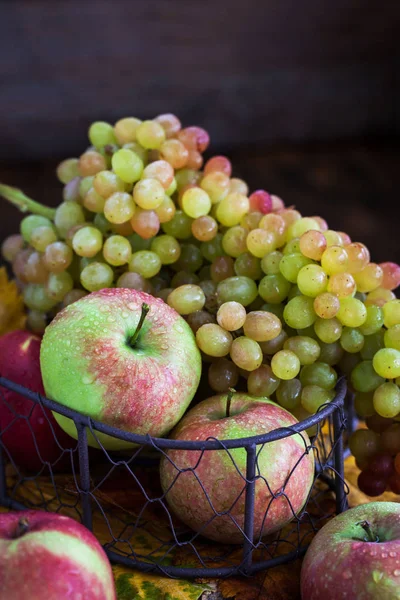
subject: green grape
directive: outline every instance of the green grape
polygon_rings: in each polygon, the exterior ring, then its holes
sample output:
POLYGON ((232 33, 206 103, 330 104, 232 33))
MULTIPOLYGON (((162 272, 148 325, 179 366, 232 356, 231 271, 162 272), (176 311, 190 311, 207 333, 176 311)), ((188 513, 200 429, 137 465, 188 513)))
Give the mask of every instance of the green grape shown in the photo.
MULTIPOLYGON (((152 283, 137 273, 133 272, 124 272, 118 279, 116 283, 116 287, 123 288, 134 289, 139 291, 143 291, 147 293, 152 293, 154 290, 152 283)), ((161 287, 165 287, 164 285, 161 287)))
POLYGON ((334 294, 338 296, 338 298, 343 298, 353 294, 356 289, 356 283, 354 277, 349 273, 337 273, 331 275, 329 279, 328 286, 328 292, 334 294))
POLYGON ((25 286, 23 292, 23 296, 24 302, 29 309, 43 312, 47 312, 53 308, 57 303, 57 301, 50 297, 48 293, 45 285, 41 284, 34 284, 32 283, 25 286))
POLYGON ((191 218, 196 219, 203 216, 208 215, 211 209, 211 201, 210 197, 207 192, 199 187, 191 187, 184 192, 182 198, 182 207, 185 213, 191 218))
POLYGON ((30 245, 36 250, 40 252, 44 252, 48 246, 57 240, 57 236, 52 226, 39 226, 32 231, 30 241, 30 245))
POLYGON ((317 412, 323 405, 328 403, 333 400, 335 394, 334 390, 328 390, 321 387, 317 385, 312 384, 304 386, 301 393, 301 403, 303 407, 307 411, 312 414, 317 412))
POLYGON ((99 195, 105 199, 111 195, 116 192, 121 192, 125 191, 125 183, 116 174, 111 171, 107 170, 103 170, 96 174, 93 180, 93 188, 99 195))
POLYGON ((135 233, 134 233, 126 238, 130 241, 130 244, 133 252, 141 250, 149 250, 153 241, 156 238, 143 239, 139 234, 135 233))
POLYGON ((89 129, 88 136, 90 141, 92 145, 99 149, 107 145, 112 145, 116 143, 116 140, 113 126, 106 122, 99 121, 92 123, 89 129))
POLYGON ((316 360, 317 361, 320 355, 320 346, 317 341, 309 337, 305 336, 294 336, 287 339, 284 344, 284 349, 289 350, 295 353, 299 359, 301 365, 313 364, 316 360))
POLYGON ((205 303, 205 296, 203 290, 197 285, 186 284, 178 287, 171 292, 167 299, 167 303, 181 315, 187 315, 201 310, 205 303))
POLYGON ((280 271, 285 278, 292 283, 296 283, 299 273, 304 266, 312 264, 312 261, 300 253, 294 253, 292 254, 287 254, 283 256, 279 265, 280 271))
POLYGON ((340 322, 335 318, 329 319, 325 319, 317 318, 314 324, 314 328, 315 332, 320 340, 326 343, 331 343, 335 342, 341 338, 342 332, 342 326, 340 322))
POLYGON ((248 371, 253 371, 259 368, 262 362, 263 358, 261 347, 256 341, 244 336, 240 336, 233 340, 230 350, 230 356, 233 362, 241 369, 248 371))
POLYGON ((169 197, 171 197, 177 190, 177 182, 175 177, 173 177, 171 184, 165 190, 165 194, 169 197))
POLYGON ((264 355, 268 356, 272 356, 277 352, 283 349, 284 343, 288 339, 288 335, 285 330, 282 330, 280 334, 275 338, 269 341, 264 342, 260 342, 260 346, 264 355))
POLYGON ((303 255, 314 260, 320 260, 324 251, 327 246, 326 238, 321 232, 314 230, 310 230, 302 234, 300 238, 300 249, 303 255))
POLYGON ((307 296, 315 298, 324 292, 327 286, 328 278, 326 274, 319 265, 309 264, 300 269, 297 279, 297 284, 301 293, 307 296))
POLYGON ((373 405, 376 413, 385 418, 395 418, 400 412, 400 391, 398 386, 392 382, 386 382, 379 386, 375 391, 373 397, 373 405))
POLYGON ((380 436, 374 431, 367 429, 358 429, 349 437, 349 447, 351 452, 356 459, 371 459, 379 453, 380 445, 380 436))
POLYGON ((332 245, 327 248, 322 255, 321 260, 321 265, 323 269, 328 275, 332 275, 338 273, 342 273, 349 272, 349 259, 348 254, 345 248, 337 245, 332 245))
POLYGON ((177 271, 182 270, 190 272, 194 272, 198 271, 201 267, 203 262, 203 257, 199 248, 193 244, 185 243, 181 245, 181 251, 180 256, 177 261, 174 262, 172 268, 177 271))
POLYGON ((56 172, 57 177, 61 183, 66 184, 75 178, 79 176, 79 172, 78 165, 79 162, 77 158, 69 158, 71 159, 66 159, 61 162, 57 167, 56 172))
POLYGON ((198 347, 206 354, 209 356, 220 357, 226 356, 230 351, 233 339, 231 334, 216 324, 210 323, 201 326, 196 333, 196 339, 198 347))
MULTIPOLYGON (((346 354, 341 348, 343 354, 338 364, 341 372, 348 377, 349 381, 352 372, 355 368, 362 360, 361 356, 358 354, 346 354)), ((341 347, 339 343, 340 349, 341 347)))
POLYGON ((232 258, 228 256, 221 257, 217 257, 213 262, 210 269, 210 273, 212 280, 218 283, 226 278, 231 277, 235 275, 234 266, 234 262, 232 258))
POLYGON ((114 172, 120 179, 126 183, 133 183, 139 180, 143 172, 144 166, 143 162, 139 155, 132 151, 126 148, 122 148, 113 154, 112 159, 112 167, 114 172))
POLYGON ((184 271, 178 271, 172 278, 170 284, 172 288, 176 288, 183 285, 191 284, 195 285, 200 284, 197 274, 184 271))
POLYGON ((191 227, 193 235, 196 239, 203 242, 212 240, 218 232, 218 225, 215 219, 209 215, 205 215, 194 220, 191 227))
POLYGON ((120 145, 136 141, 136 131, 138 127, 141 123, 141 120, 133 117, 129 117, 118 120, 115 124, 114 127, 114 134, 117 141, 120 145))
POLYGON ((84 199, 87 194, 92 187, 94 182, 94 176, 88 176, 81 179, 79 185, 79 195, 81 199, 84 199))
POLYGON ((382 307, 385 303, 390 301, 396 299, 395 294, 391 291, 387 289, 383 288, 378 288, 370 292, 369 292, 365 301, 366 306, 372 305, 376 305, 382 307))
POLYGON ((271 363, 271 367, 274 374, 279 378, 283 380, 289 380, 295 378, 299 372, 301 367, 299 359, 295 353, 290 350, 279 350, 272 358, 271 363))
POLYGON ((264 342, 276 338, 282 330, 282 324, 279 318, 272 313, 261 311, 252 311, 247 314, 243 327, 245 336, 259 342, 264 342))
POLYGON ((131 259, 129 263, 129 271, 138 273, 147 279, 155 276, 160 271, 162 264, 159 256, 154 252, 146 250, 141 250, 132 254, 131 259))
POLYGON ((259 259, 248 252, 244 252, 235 259, 234 268, 236 275, 241 276, 246 276, 254 280, 259 280, 262 276, 262 272, 259 259))
POLYGON ((269 397, 280 387, 280 379, 274 375, 270 366, 262 363, 261 366, 250 372, 247 381, 247 389, 249 394, 259 397, 269 397))
POLYGON ((372 392, 384 382, 384 378, 379 375, 375 370, 371 360, 364 360, 355 366, 351 373, 351 383, 355 391, 362 392, 372 392))
POLYGON ((131 194, 124 192, 115 192, 108 197, 104 204, 104 215, 108 221, 114 224, 121 224, 125 223, 131 219, 135 213, 135 204, 131 194))
POLYGON ((267 275, 261 279, 258 288, 258 293, 265 302, 273 304, 279 304, 287 298, 291 287, 290 283, 285 278, 281 273, 274 275, 267 275))
POLYGON ((209 264, 207 265, 202 266, 198 273, 200 280, 210 280, 211 278, 211 265, 209 264))
POLYGON ((161 205, 164 199, 165 195, 164 189, 160 182, 156 179, 144 178, 136 183, 133 189, 133 198, 136 204, 140 207, 147 210, 151 210, 155 209, 161 205))
POLYGON ((340 344, 345 351, 351 353, 356 353, 361 351, 364 345, 364 337, 362 333, 358 330, 353 328, 345 327, 344 326, 340 340, 340 344))
POLYGON ((217 296, 219 304, 230 301, 235 301, 240 303, 244 306, 247 306, 255 300, 257 296, 257 287, 254 281, 247 277, 241 276, 237 276, 228 278, 219 283, 217 287, 217 296))
POLYGON ((29 310, 27 315, 27 319, 26 324, 28 329, 32 332, 42 334, 47 326, 47 317, 46 313, 38 310, 29 310))
MULTIPOLYGON (((267 275, 275 275, 280 273, 280 264, 281 260, 284 256, 282 252, 278 250, 269 253, 264 256, 261 261, 261 268, 263 272, 267 275)), ((257 278, 261 277, 261 273, 257 278)))
POLYGON ((222 238, 222 247, 225 253, 232 257, 236 258, 247 251, 246 239, 248 233, 246 229, 240 226, 236 226, 228 229, 224 234, 222 238))
POLYGON ((226 358, 219 358, 211 364, 208 370, 208 381, 211 388, 218 393, 226 393, 230 389, 237 385, 239 378, 239 371, 235 364, 226 358))
POLYGON ((371 416, 375 414, 375 411, 373 403, 373 398, 374 392, 361 393, 363 392, 356 392, 354 398, 354 407, 356 412, 358 416, 364 419, 371 416))
POLYGON ((47 284, 47 292, 49 297, 54 301, 59 302, 63 299, 66 294, 72 290, 74 286, 72 276, 66 271, 59 273, 50 273, 47 284))
POLYGON ((293 284, 288 295, 288 300, 290 300, 295 297, 297 296, 301 296, 302 294, 296 284, 293 284))
POLYGON ((110 265, 115 266, 120 266, 129 263, 132 255, 132 251, 131 246, 128 239, 122 236, 118 235, 111 235, 105 242, 103 248, 103 255, 105 259, 110 265))
POLYGON ((338 297, 328 292, 326 292, 317 296, 314 300, 314 309, 318 317, 325 319, 330 319, 334 318, 337 314, 340 308, 340 302, 338 297))
MULTIPOLYGON (((215 316, 211 314, 205 310, 196 311, 188 315, 186 320, 195 335, 197 331, 202 325, 211 323, 215 324, 215 316)), ((229 362, 231 361, 226 361, 229 362)), ((235 369, 236 371, 236 366, 235 369)))
POLYGON ((289 411, 291 411, 300 405, 301 397, 301 392, 302 388, 300 380, 296 378, 290 380, 286 380, 282 381, 276 391, 276 397, 279 404, 284 408, 289 411))
POLYGON ((149 159, 149 155, 148 150, 147 150, 140 145, 137 141, 132 141, 134 142, 129 142, 123 145, 122 147, 132 151, 140 157, 144 164, 148 164, 147 163, 149 159))
POLYGON ((79 229, 74 235, 72 241, 72 247, 77 255, 83 257, 93 257, 101 250, 103 243, 103 237, 100 231, 91 226, 86 226, 79 229))
POLYGON ((365 322, 367 317, 367 310, 364 304, 359 300, 355 298, 348 297, 340 300, 340 306, 339 310, 337 314, 337 319, 344 325, 348 327, 358 327, 362 326, 365 322))
POLYGON ((114 275, 112 268, 108 264, 95 261, 85 266, 80 275, 80 282, 84 288, 91 292, 101 290, 101 289, 110 287, 113 281, 114 275))
POLYGON ((337 373, 332 367, 327 364, 320 362, 316 362, 312 364, 302 367, 300 375, 300 380, 303 386, 308 386, 313 385, 318 386, 326 390, 331 390, 335 387, 337 380, 337 373))
POLYGON ((102 213, 104 209, 105 199, 101 195, 97 193, 93 186, 88 191, 83 200, 83 204, 86 209, 92 212, 97 213, 102 213))
POLYGON ((39 227, 52 227, 52 223, 48 218, 38 215, 30 215, 23 218, 20 224, 20 232, 24 241, 30 243, 31 238, 33 231, 39 227))
POLYGON ((375 355, 373 359, 373 367, 377 374, 386 379, 395 379, 400 376, 400 351, 392 348, 381 348, 375 355))
POLYGON ((93 225, 104 235, 108 233, 111 229, 111 224, 106 218, 103 214, 97 213, 94 217, 93 221, 93 225))
POLYGON ((181 255, 181 247, 179 243, 176 239, 169 235, 161 235, 154 238, 151 242, 151 251, 155 252, 160 258, 162 264, 167 265, 175 263, 181 255))
POLYGON ((136 130, 136 139, 144 148, 152 150, 153 149, 159 149, 163 143, 166 139, 166 134, 164 128, 158 122, 151 120, 147 120, 140 123, 136 130))
POLYGON ((61 238, 65 239, 69 230, 76 225, 83 224, 85 221, 85 216, 82 207, 78 204, 71 202, 64 202, 57 207, 54 219, 54 223, 61 238))
POLYGON ((363 335, 368 336, 373 334, 380 330, 383 325, 383 314, 382 309, 378 306, 374 305, 366 306, 366 321, 358 328, 363 335))
POLYGON ((288 229, 288 240, 291 240, 295 238, 299 238, 308 231, 313 230, 320 231, 320 227, 318 223, 315 219, 308 217, 304 217, 297 220, 290 225, 288 229))
POLYGON ((327 364, 331 366, 338 364, 344 355, 344 351, 339 342, 335 342, 328 344, 321 341, 319 342, 320 348, 320 352, 319 361, 327 364))
POLYGON ((24 241, 21 235, 17 234, 14 234, 7 237, 3 242, 1 246, 1 253, 4 259, 8 262, 12 262, 20 250, 22 250, 24 246, 24 241))
MULTIPOLYGON (((175 214, 171 220, 167 222, 162 224, 162 228, 165 233, 179 240, 183 240, 187 239, 191 237, 192 233, 191 226, 192 228, 193 219, 188 216, 181 210, 177 210, 175 214)), ((208 244, 212 242, 207 242, 208 244)))
POLYGON ((385 330, 381 329, 373 334, 364 337, 364 343, 360 353, 363 360, 372 360, 377 351, 385 346, 384 339, 384 331, 385 330))
POLYGON ((298 238, 294 238, 286 243, 286 244, 282 250, 284 256, 285 255, 296 254, 301 253, 300 246, 300 239, 298 238))
POLYGON ((287 324, 294 329, 302 329, 308 327, 314 323, 317 317, 313 307, 313 299, 306 296, 296 296, 290 300, 285 307, 284 312, 284 319, 287 324))
POLYGON ((232 227, 238 225, 245 214, 248 213, 250 208, 249 201, 246 195, 236 192, 231 192, 220 201, 216 206, 216 216, 219 222, 226 227, 232 227))
POLYGON ((80 195, 79 191, 81 179, 80 177, 76 177, 73 179, 64 186, 62 193, 63 200, 66 202, 80 202, 80 195))
POLYGON ((315 340, 319 343, 320 343, 320 341, 316 333, 315 332, 314 327, 313 325, 309 326, 310 327, 300 329, 300 328, 296 330, 296 332, 287 326, 286 329, 289 330, 293 331, 293 334, 290 335, 296 335, 305 336, 309 337, 315 340))
POLYGON ((200 249, 202 254, 205 259, 212 263, 218 256, 222 256, 226 255, 224 250, 222 244, 223 235, 219 232, 213 239, 207 242, 200 243, 200 249))
POLYGON ((283 319, 283 314, 284 306, 281 304, 277 304, 263 303, 260 308, 260 310, 262 310, 275 314, 281 321, 282 323, 283 319))
POLYGON ((188 185, 197 185, 201 177, 201 173, 192 169, 184 168, 179 170, 175 173, 175 177, 177 185, 177 189, 180 190, 188 185))
POLYGON ((400 300, 396 299, 397 300, 392 300, 384 304, 382 308, 384 320, 385 327, 389 328, 396 325, 400 325, 400 300))
POLYGON ((267 254, 275 250, 277 245, 276 235, 272 232, 261 228, 257 228, 252 230, 247 234, 246 239, 246 245, 247 249, 250 253, 258 258, 263 258, 267 254))
POLYGON ((400 351, 400 324, 396 324, 389 328, 384 334, 384 343, 385 347, 395 349, 400 351))
POLYGON ((246 310, 243 305, 238 302, 232 301, 223 303, 219 308, 217 314, 217 321, 219 325, 223 328, 228 331, 234 331, 240 329, 244 325, 246 318, 246 310))

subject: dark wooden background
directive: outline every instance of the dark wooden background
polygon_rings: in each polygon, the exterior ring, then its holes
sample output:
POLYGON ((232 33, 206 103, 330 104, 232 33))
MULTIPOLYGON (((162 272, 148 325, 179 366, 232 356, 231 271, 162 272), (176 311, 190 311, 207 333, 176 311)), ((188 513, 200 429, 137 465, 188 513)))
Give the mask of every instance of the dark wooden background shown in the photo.
MULTIPOLYGON (((370 244, 377 260, 400 258, 398 239, 399 116, 400 98, 399 73, 400 3, 396 0, 246 0, 24 0, 0 1, 0 180, 23 187, 29 194, 55 205, 60 199, 60 189, 54 177, 54 166, 59 158, 80 153, 87 143, 86 130, 94 119, 112 120, 131 114, 146 118, 165 111, 176 112, 185 124, 199 124, 210 130, 213 153, 223 151, 232 156, 236 173, 247 178, 253 188, 265 186, 307 214, 321 214, 329 219, 333 227, 348 230, 351 235, 370 244)), ((19 216, 14 210, 2 209, 0 239, 17 227, 19 216)))

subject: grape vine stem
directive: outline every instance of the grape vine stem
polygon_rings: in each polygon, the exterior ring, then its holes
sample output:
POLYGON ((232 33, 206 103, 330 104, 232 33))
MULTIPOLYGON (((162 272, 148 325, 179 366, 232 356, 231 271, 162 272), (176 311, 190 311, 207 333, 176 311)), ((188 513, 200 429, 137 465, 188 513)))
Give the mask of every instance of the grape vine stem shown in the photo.
POLYGON ((26 196, 21 190, 4 184, 0 184, 0 195, 15 206, 22 212, 28 212, 48 218, 52 220, 55 215, 57 209, 45 206, 26 196))

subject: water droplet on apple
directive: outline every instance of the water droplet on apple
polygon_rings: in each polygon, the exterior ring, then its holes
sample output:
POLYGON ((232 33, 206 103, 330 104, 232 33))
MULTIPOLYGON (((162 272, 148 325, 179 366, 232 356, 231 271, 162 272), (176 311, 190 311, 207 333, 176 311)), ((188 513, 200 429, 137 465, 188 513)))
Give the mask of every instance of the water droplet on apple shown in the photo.
POLYGON ((395 577, 396 575, 396 577, 399 576, 400 576, 400 569, 395 569, 393 573, 395 577))
POLYGON ((390 551, 392 552, 389 552, 389 556, 392 557, 396 557, 397 555, 398 554, 394 551, 390 551))
POLYGON ((386 553, 382 553, 382 558, 387 558, 388 554, 386 553))
POLYGON ((70 346, 71 345, 71 341, 68 339, 66 340, 65 341, 65 345, 70 346))
POLYGON ((116 319, 114 319, 116 318, 110 315, 107 319, 107 321, 111 323, 114 322, 115 322, 116 319))
POLYGON ((85 384, 91 384, 95 380, 95 376, 92 374, 88 373, 82 377, 82 383, 85 384))
POLYGON ((137 310, 137 305, 135 303, 131 302, 130 302, 127 304, 127 308, 133 311, 137 310))
POLYGON ((345 579, 349 579, 353 576, 352 575, 351 571, 347 570, 346 569, 343 573, 343 578, 345 579))

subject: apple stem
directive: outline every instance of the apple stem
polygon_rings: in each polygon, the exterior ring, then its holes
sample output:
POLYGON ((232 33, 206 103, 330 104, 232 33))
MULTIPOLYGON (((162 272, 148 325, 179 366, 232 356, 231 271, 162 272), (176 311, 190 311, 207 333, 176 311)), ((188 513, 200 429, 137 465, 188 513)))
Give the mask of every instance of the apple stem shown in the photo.
POLYGON ((229 388, 228 394, 227 394, 226 413, 226 417, 229 417, 230 415, 231 402, 233 395, 235 392, 236 391, 232 388, 229 388))
POLYGON ((147 315, 150 310, 150 306, 146 303, 142 303, 142 310, 138 325, 134 333, 131 338, 129 343, 132 348, 136 342, 141 329, 145 319, 147 315))
POLYGON ((29 528, 29 523, 27 519, 25 518, 21 518, 18 522, 17 526, 14 533, 14 538, 16 539, 21 537, 28 532, 29 528))
POLYGON ((379 538, 378 536, 373 534, 370 523, 366 520, 364 520, 356 524, 363 528, 367 535, 364 539, 363 541, 370 542, 379 542, 379 538))
POLYGON ((52 219, 54 218, 56 212, 55 208, 45 206, 26 196, 20 189, 10 186, 4 184, 0 184, 0 195, 2 196, 16 207, 22 212, 29 212, 33 214, 40 215, 52 219))

